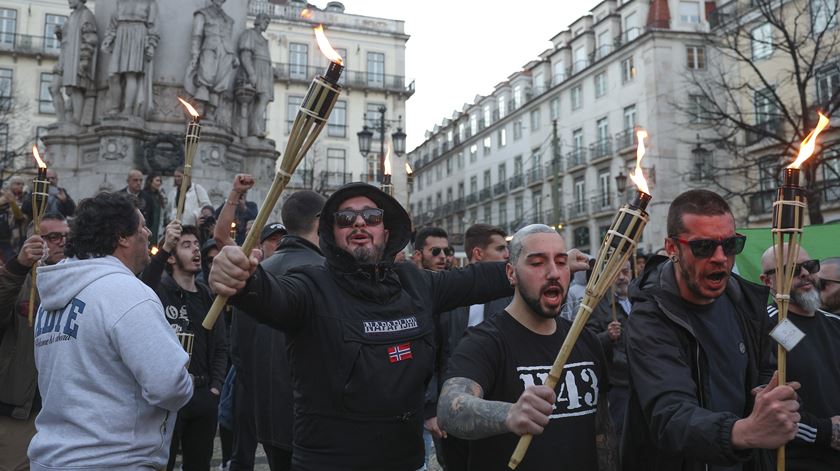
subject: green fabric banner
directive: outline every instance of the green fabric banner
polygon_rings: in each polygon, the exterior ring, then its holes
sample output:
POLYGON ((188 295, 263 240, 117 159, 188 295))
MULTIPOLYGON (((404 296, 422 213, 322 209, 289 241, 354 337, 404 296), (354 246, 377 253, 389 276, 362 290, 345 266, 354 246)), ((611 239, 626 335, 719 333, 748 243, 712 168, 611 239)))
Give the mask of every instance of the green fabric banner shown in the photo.
MULTIPOLYGON (((772 243, 770 228, 762 228, 738 229, 738 232, 747 236, 746 248, 736 258, 736 270, 743 277, 754 282, 761 284, 759 277, 761 273, 761 255, 772 243)), ((840 256, 840 223, 832 223, 830 224, 805 226, 802 238, 802 246, 814 260, 840 256)))

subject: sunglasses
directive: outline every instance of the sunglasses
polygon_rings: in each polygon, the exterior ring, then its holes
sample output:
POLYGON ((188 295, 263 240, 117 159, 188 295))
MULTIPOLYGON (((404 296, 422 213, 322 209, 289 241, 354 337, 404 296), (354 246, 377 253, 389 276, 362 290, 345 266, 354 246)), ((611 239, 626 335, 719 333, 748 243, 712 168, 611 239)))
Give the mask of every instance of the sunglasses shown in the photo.
POLYGON ((55 243, 59 241, 68 237, 69 233, 53 232, 40 236, 45 240, 52 243, 55 243))
MULTIPOLYGON (((820 264, 819 260, 813 259, 806 261, 802 262, 795 265, 794 275, 801 273, 802 268, 805 268, 811 275, 820 271, 820 264)), ((771 268, 763 273, 768 276, 776 273, 776 268, 771 268)))
POLYGON ((441 251, 447 256, 450 256, 454 254, 454 249, 449 247, 445 248, 437 247, 433 247, 431 251, 432 256, 436 257, 440 255, 441 251))
POLYGON ((744 248, 746 240, 746 235, 736 234, 735 236, 717 240, 715 239, 705 239, 685 240, 678 237, 672 236, 671 239, 678 242, 689 246, 693 255, 698 258, 709 258, 714 254, 718 246, 721 246, 725 255, 728 256, 736 255, 742 252, 744 248))
POLYGON ((339 227, 349 227, 353 226, 358 216, 361 216, 366 225, 374 226, 382 223, 384 218, 384 210, 379 208, 366 208, 361 210, 346 209, 335 212, 334 216, 335 220, 335 224, 339 227))

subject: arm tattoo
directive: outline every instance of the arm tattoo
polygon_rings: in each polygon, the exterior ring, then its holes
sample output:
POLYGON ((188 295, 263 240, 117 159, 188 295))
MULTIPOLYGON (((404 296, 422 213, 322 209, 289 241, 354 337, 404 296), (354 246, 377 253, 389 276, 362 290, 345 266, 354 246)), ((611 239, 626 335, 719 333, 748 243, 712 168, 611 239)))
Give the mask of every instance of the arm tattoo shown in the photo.
POLYGON ((599 471, 619 471, 618 449, 614 429, 607 404, 607 399, 606 394, 601 394, 597 405, 596 422, 596 433, 595 437, 598 466, 599 471))
POLYGON ((463 439, 479 439, 507 432, 505 421, 512 404, 503 402, 484 400, 481 386, 474 381, 461 377, 457 377, 448 379, 442 389, 438 402, 438 420, 441 427, 449 433, 463 439))
POLYGON ((832 423, 832 430, 830 444, 831 448, 835 450, 840 450, 840 423, 832 423))

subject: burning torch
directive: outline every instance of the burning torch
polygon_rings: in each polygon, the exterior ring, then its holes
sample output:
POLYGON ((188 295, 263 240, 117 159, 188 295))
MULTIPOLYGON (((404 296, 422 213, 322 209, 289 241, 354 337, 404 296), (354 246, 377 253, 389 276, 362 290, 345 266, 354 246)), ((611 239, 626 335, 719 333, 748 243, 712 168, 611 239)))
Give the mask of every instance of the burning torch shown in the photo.
MULTIPOLYGON (((49 182, 46 177, 47 167, 41 157, 36 145, 33 145, 32 152, 38 166, 36 178, 33 180, 32 203, 33 226, 34 234, 40 235, 40 225, 41 219, 45 212, 47 206, 49 186, 49 182)), ((36 280, 38 263, 34 263, 31 269, 31 284, 28 307, 28 323, 29 327, 33 327, 34 315, 34 308, 36 292, 36 280)))
MULTIPOLYGON (((772 234, 776 268, 776 292, 774 296, 778 307, 779 324, 775 330, 788 325, 787 316, 790 298, 790 293, 800 249, 805 210, 808 206, 804 189, 799 185, 800 167, 815 152, 816 138, 829 124, 829 119, 820 112, 817 127, 802 141, 798 155, 794 162, 784 169, 783 184, 777 190, 777 197, 773 204, 772 225, 772 234)), ((786 384, 786 352, 796 344, 787 346, 774 335, 778 343, 777 359, 778 385, 786 384)), ((785 471, 785 445, 777 450, 777 471, 785 471)))
POLYGON ((384 166, 383 177, 380 189, 384 192, 390 196, 393 196, 394 191, 394 187, 391 180, 392 178, 392 173, 390 159, 390 144, 387 149, 386 154, 384 160, 384 166))
POLYGON ((197 148, 201 133, 200 116, 193 106, 178 96, 178 99, 189 113, 191 117, 185 136, 185 155, 183 175, 180 190, 177 206, 175 219, 181 221, 184 209, 186 193, 188 191, 191 181, 192 165, 197 148))
MULTIPOLYGON (((258 242, 260 233, 282 192, 290 180, 294 171, 324 127, 340 93, 341 87, 337 84, 344 68, 342 58, 331 46, 323 31, 323 26, 319 25, 314 30, 318 45, 323 54, 331 61, 324 76, 315 77, 299 109, 288 139, 284 155, 277 160, 275 177, 242 247, 244 253, 249 254, 258 242)), ((208 330, 212 328, 227 300, 226 296, 217 296, 202 324, 208 330)))
MULTIPOLYGON (((555 360, 544 384, 552 389, 556 387, 569 356, 591 313, 603 297, 607 289, 611 287, 624 264, 635 249, 636 245, 649 218, 645 210, 651 198, 650 191, 642 173, 640 163, 645 153, 644 140, 647 136, 646 131, 640 129, 636 131, 638 141, 636 167, 629 175, 638 188, 636 196, 632 202, 621 207, 606 234, 600 249, 580 306, 578 312, 555 360)), ((507 466, 514 470, 524 458, 533 436, 525 434, 521 437, 507 466)))

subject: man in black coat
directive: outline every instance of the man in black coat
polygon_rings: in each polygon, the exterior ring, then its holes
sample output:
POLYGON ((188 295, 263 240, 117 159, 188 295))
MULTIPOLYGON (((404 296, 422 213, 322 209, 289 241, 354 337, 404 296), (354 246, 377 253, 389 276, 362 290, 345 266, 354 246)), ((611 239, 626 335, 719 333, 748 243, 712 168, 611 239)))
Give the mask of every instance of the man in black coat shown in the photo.
POLYGON ((622 446, 622 463, 625 471, 768 471, 772 468, 771 451, 793 439, 800 419, 795 395, 796 383, 780 386, 772 370, 768 320, 765 308, 768 290, 731 273, 735 257, 743 248, 746 237, 736 233, 734 218, 728 205, 718 194, 705 190, 689 190, 674 199, 668 212, 666 249, 670 258, 652 257, 643 273, 631 286, 632 309, 627 328, 627 351, 630 375, 630 394, 622 446))
POLYGON ((434 313, 483 302, 512 293, 502 263, 475 264, 459 270, 436 272, 421 270, 411 263, 393 263, 394 257, 410 240, 410 218, 397 201, 374 186, 354 182, 339 189, 327 200, 319 222, 320 247, 326 257, 325 265, 296 268, 276 279, 259 266, 256 250, 247 258, 238 247, 225 247, 214 261, 209 281, 218 294, 231 296, 231 303, 259 320, 286 332, 294 390, 295 412, 293 466, 298 471, 320 470, 416 471, 423 463, 422 424, 425 386, 431 378, 435 367, 434 313))

